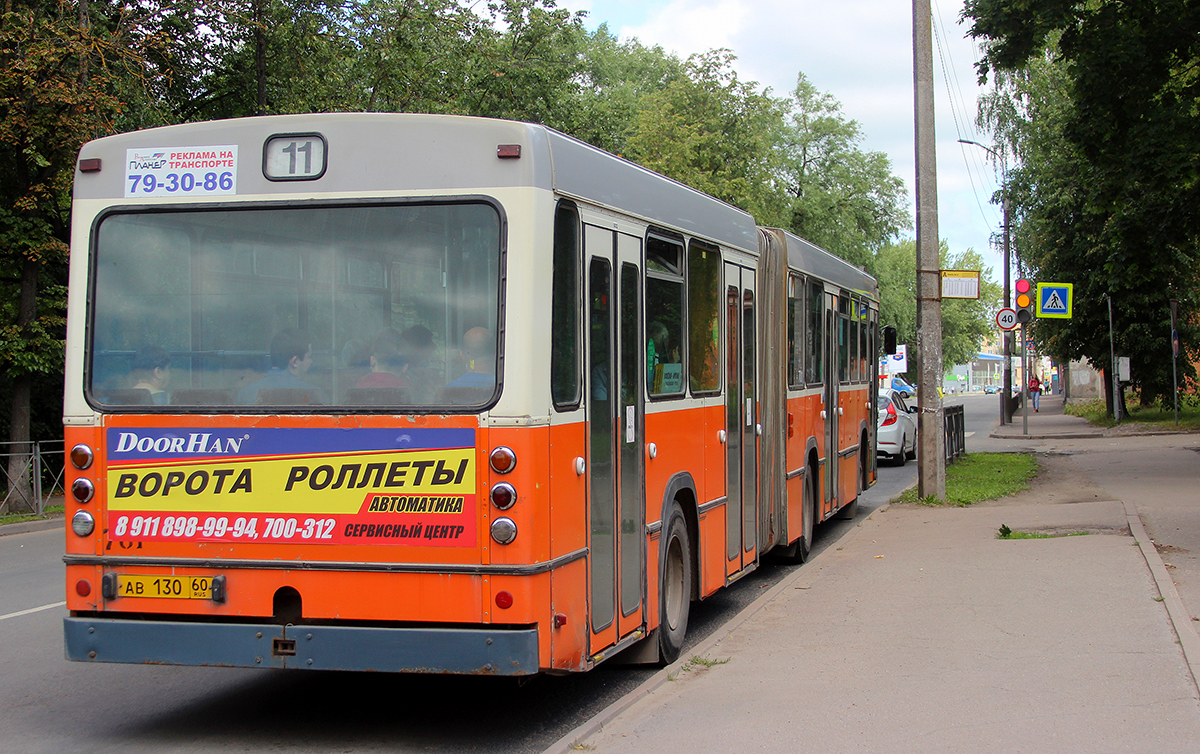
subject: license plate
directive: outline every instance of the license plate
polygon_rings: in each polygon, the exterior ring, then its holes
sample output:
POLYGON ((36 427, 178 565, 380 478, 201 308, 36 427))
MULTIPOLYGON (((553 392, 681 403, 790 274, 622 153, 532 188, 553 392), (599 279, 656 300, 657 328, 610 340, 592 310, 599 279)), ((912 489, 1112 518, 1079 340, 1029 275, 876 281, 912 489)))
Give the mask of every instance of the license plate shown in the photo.
POLYGON ((187 599, 212 599, 212 577, 174 576, 161 576, 120 574, 118 578, 118 597, 127 597, 187 599))

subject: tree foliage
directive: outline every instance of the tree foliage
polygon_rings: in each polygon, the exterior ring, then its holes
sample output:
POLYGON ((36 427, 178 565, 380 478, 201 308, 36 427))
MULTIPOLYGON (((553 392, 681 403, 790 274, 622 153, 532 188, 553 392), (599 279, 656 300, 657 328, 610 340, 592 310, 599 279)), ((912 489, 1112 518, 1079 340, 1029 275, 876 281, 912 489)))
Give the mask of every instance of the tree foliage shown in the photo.
POLYGON ((1074 319, 1036 322, 1037 339, 1060 359, 1085 357, 1099 367, 1109 363, 1108 302, 1111 296, 1116 351, 1131 358, 1133 380, 1143 401, 1170 400, 1172 390, 1168 299, 1179 300, 1182 342, 1190 358, 1179 360, 1185 375, 1195 379, 1190 364, 1198 355, 1197 292, 1200 281, 1200 119, 1196 118, 1200 78, 1200 2, 1190 0, 1132 3, 1109 0, 1043 0, 1022 4, 1019 14, 1007 0, 970 0, 964 14, 975 21, 970 33, 987 42, 980 75, 996 75, 997 93, 981 113, 981 119, 1020 161, 1007 188, 1017 223, 1018 254, 1022 265, 1034 279, 1075 283, 1074 319))

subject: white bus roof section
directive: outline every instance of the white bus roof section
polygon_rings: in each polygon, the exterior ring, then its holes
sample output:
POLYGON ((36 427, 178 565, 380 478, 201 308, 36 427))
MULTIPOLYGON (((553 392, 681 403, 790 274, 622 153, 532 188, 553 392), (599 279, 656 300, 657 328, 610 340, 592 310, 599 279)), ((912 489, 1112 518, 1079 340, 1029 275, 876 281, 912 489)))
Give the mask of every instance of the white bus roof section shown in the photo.
POLYGON ((787 241, 787 253, 789 267, 832 283, 846 289, 870 294, 872 298, 878 298, 878 285, 876 280, 863 270, 788 231, 781 231, 787 241))
MULTIPOLYGON (((341 194, 389 196, 401 192, 444 193, 518 186, 542 188, 598 204, 753 253, 758 249, 754 220, 749 214, 714 198, 544 126, 496 119, 443 115, 344 113, 268 116, 176 125, 116 135, 89 142, 81 148, 79 159, 101 158, 101 171, 75 174, 75 199, 124 199, 126 149, 148 150, 236 145, 238 149, 236 185, 237 195, 305 198, 341 194), (272 135, 320 133, 327 141, 328 169, 318 180, 270 181, 263 175, 263 146, 272 135), (520 145, 520 158, 499 158, 497 152, 499 145, 520 145)), ((138 204, 177 204, 175 197, 146 197, 138 204)), ((205 201, 236 202, 236 196, 210 197, 205 201)))

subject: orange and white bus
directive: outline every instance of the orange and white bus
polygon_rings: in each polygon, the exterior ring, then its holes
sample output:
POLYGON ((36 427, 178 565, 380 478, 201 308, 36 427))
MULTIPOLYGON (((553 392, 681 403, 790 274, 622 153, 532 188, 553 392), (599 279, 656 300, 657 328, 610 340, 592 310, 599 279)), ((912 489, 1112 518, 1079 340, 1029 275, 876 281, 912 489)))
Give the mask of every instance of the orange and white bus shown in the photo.
POLYGON ((853 511, 860 491, 873 483, 878 293, 870 276, 786 232, 758 228, 751 215, 543 126, 457 116, 340 114, 267 117, 173 126, 98 139, 82 147, 75 178, 64 418, 68 456, 66 655, 77 661, 518 675, 586 670, 629 647, 640 661, 671 661, 681 651, 691 605, 750 572, 772 551, 793 561, 806 558, 816 522, 853 511))

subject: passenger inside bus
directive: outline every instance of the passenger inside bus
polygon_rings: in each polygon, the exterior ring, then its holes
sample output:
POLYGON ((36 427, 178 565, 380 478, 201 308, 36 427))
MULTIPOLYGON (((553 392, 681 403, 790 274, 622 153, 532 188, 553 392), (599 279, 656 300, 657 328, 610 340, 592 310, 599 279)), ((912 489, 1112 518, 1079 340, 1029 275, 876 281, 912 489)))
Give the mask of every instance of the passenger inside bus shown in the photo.
POLYGON ((389 327, 376 338, 369 360, 371 371, 356 383, 357 388, 407 388, 409 384, 406 375, 408 368, 408 359, 403 346, 403 339, 400 333, 389 327))
POLYGON ((440 369, 434 363, 435 345, 432 331, 423 325, 416 324, 403 331, 401 335, 408 365, 405 377, 409 384, 410 393, 413 401, 422 405, 432 403, 441 381, 438 376, 440 369))
POLYGON ((148 394, 146 402, 156 405, 164 405, 169 401, 166 389, 171 377, 170 356, 162 347, 152 345, 143 347, 134 355, 131 367, 131 376, 134 381, 133 390, 145 390, 148 394))
POLYGON ((271 342, 271 370, 266 376, 242 388, 238 393, 238 402, 242 404, 324 404, 328 402, 323 391, 303 379, 312 365, 312 345, 309 336, 296 328, 289 328, 276 333, 271 342))
POLYGON ((463 404, 480 402, 490 395, 495 385, 495 343, 489 331, 482 327, 476 327, 469 330, 464 334, 460 354, 466 370, 462 375, 448 383, 443 391, 443 400, 448 403, 463 404))

